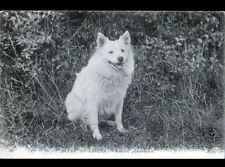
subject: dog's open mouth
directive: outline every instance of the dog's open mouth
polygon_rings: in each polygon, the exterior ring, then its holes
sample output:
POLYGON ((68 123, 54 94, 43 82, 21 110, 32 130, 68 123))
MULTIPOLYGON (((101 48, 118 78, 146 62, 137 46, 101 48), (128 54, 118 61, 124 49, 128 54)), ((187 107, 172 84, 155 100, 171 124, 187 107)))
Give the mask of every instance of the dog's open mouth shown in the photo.
POLYGON ((123 66, 123 62, 114 63, 110 61, 107 62, 115 69, 118 70, 122 70, 123 66))

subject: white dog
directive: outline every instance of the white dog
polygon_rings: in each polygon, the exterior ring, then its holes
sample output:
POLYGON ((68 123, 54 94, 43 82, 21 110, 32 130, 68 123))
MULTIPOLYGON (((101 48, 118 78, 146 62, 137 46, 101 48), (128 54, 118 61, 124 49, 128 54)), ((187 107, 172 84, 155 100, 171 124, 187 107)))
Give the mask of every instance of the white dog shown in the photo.
POLYGON ((90 59, 87 66, 82 69, 80 73, 77 73, 77 77, 74 85, 71 92, 67 96, 65 103, 66 108, 68 113, 68 119, 72 121, 76 119, 81 119, 85 124, 89 125, 93 133, 93 137, 98 140, 102 139, 98 126, 99 122, 104 121, 102 118, 109 118, 110 115, 114 114, 115 121, 105 121, 106 123, 111 124, 115 124, 118 130, 122 133, 126 132, 122 124, 122 114, 124 98, 129 85, 131 82, 134 69, 134 56, 132 47, 130 43, 131 41, 130 36, 127 30, 118 40, 112 41, 110 40, 101 33, 98 33, 96 51, 90 59))

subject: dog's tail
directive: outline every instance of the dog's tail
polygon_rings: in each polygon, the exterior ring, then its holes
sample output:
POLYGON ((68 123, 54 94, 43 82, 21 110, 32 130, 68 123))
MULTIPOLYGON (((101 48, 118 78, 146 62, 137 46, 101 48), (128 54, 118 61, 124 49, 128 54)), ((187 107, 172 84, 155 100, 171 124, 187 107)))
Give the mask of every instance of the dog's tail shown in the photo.
POLYGON ((71 94, 70 93, 67 97, 65 104, 67 112, 68 113, 67 118, 72 121, 76 120, 76 119, 80 118, 83 108, 82 102, 81 99, 77 98, 79 97, 74 96, 71 94))

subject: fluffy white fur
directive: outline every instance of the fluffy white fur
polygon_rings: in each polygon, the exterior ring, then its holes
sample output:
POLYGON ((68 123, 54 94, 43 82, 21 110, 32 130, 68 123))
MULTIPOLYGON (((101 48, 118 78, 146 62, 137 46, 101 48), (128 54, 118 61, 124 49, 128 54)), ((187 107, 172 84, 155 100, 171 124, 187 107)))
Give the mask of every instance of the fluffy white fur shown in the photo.
POLYGON ((127 131, 123 128, 122 121, 122 116, 123 102, 128 87, 131 82, 134 68, 134 63, 132 47, 130 43, 130 36, 127 30, 118 40, 112 41, 110 40, 102 34, 98 32, 96 51, 90 59, 87 66, 82 69, 80 73, 77 73, 77 77, 71 92, 67 96, 65 103, 66 108, 68 113, 68 118, 72 121, 76 119, 80 119, 89 126, 93 132, 93 137, 99 140, 103 138, 102 137, 99 131, 98 124, 101 120, 102 122, 105 117, 107 119, 110 115, 114 114, 115 118, 115 122, 108 121, 109 124, 115 124, 118 130, 123 133, 127 131), (118 59, 122 57, 122 62, 118 59))

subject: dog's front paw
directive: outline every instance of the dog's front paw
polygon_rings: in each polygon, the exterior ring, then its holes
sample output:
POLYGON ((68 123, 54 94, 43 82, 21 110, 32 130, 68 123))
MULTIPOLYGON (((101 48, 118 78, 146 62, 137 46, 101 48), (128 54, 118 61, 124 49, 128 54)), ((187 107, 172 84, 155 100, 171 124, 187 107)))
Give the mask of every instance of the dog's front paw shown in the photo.
POLYGON ((100 133, 93 133, 93 138, 98 140, 102 140, 102 137, 100 133))
POLYGON ((121 133, 126 134, 124 133, 128 133, 128 130, 123 128, 117 128, 117 130, 121 133))

